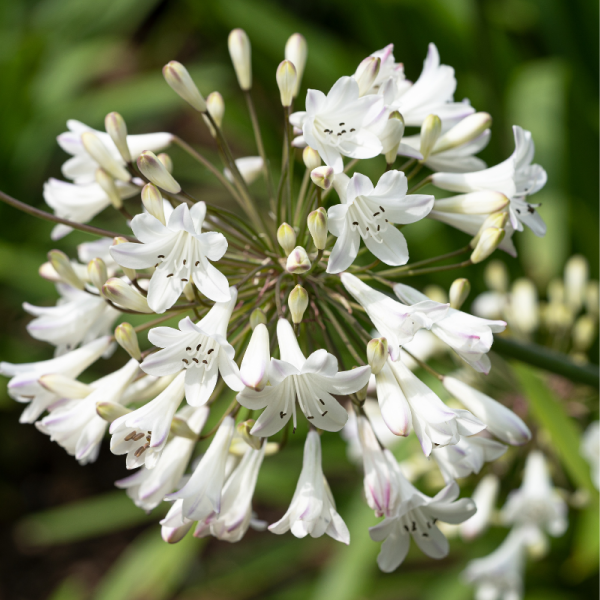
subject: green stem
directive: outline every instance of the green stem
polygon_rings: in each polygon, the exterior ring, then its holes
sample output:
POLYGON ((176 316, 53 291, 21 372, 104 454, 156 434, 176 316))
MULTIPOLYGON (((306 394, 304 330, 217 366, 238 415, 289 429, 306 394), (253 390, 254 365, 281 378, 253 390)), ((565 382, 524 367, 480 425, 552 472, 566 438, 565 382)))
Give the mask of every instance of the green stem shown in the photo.
POLYGON ((432 180, 432 176, 430 175, 421 180, 421 181, 408 190, 407 194, 411 194, 415 192, 429 184, 432 180))
POLYGON ((393 276, 410 270, 419 267, 435 262, 437 262, 461 255, 471 250, 470 246, 467 246, 446 254, 416 262, 409 265, 378 271, 377 274, 381 276, 393 276))

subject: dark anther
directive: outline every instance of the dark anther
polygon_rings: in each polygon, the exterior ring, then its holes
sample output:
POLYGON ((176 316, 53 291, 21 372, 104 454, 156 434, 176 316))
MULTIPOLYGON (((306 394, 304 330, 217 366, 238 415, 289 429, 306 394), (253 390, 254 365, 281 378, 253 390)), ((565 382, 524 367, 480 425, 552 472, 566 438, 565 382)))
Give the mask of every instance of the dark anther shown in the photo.
POLYGON ((534 214, 535 213, 535 209, 530 205, 528 205, 528 209, 527 209, 530 214, 534 214))
POLYGON ((412 530, 413 532, 416 531, 416 522, 414 521, 412 521, 412 530))
POLYGON ((423 537, 429 537, 428 533, 424 532, 422 534, 423 537))
POLYGON ((286 414, 285 412, 281 411, 280 414, 280 418, 283 419, 286 414))
POLYGON ((344 134, 346 133, 346 130, 342 130, 341 133, 344 134))
POLYGON ((320 401, 322 405, 325 405, 325 402, 321 399, 319 399, 319 403, 320 401))
POLYGON ((366 227, 366 231, 369 231, 369 227, 366 227))
POLYGON ((314 419, 314 416, 307 416, 307 419, 311 420, 314 419))
POLYGON ((381 212, 385 212, 385 210, 382 206, 378 207, 380 208, 381 212))
POLYGON ((356 131, 353 127, 351 130, 350 128, 350 132, 355 132, 356 131))
POLYGON ((143 432, 140 432, 132 438, 134 442, 135 441, 138 441, 144 437, 144 436, 143 432))
POLYGON ((328 412, 329 411, 324 411, 326 412, 322 413, 322 416, 325 416, 328 412))
POLYGON ((358 226, 359 224, 359 223, 355 221, 354 223, 353 221, 353 225, 354 225, 358 226))
POLYGON ((336 135, 340 136, 343 134, 340 132, 336 135))
POLYGON ((197 358, 193 358, 192 360, 196 363, 198 364, 199 362, 197 358))
POLYGON ((346 124, 344 123, 339 123, 339 126, 343 126, 346 124))
POLYGON ((521 214, 520 208, 519 210, 517 207, 516 212, 519 214, 521 214))
POLYGON ((198 266, 200 263, 200 261, 196 261, 195 266, 198 266))
POLYGON ((381 213, 379 212, 377 212, 372 215, 375 217, 381 213))
POLYGON ((215 349, 210 349, 207 353, 208 355, 212 353, 214 350, 215 349))
POLYGON ((186 347, 186 351, 191 351, 191 347, 186 347))
POLYGON ((189 361, 188 360, 184 358, 184 359, 181 360, 187 364, 189 364, 189 361))
POLYGON ((196 348, 196 351, 199 351, 201 347, 202 344, 198 344, 196 348))
POLYGON ((134 431, 128 434, 124 439, 124 441, 130 441, 136 434, 137 436, 137 433, 134 429, 134 431))
POLYGON ((404 525, 404 528, 406 532, 409 532, 410 531, 407 525, 404 525))
POLYGON ((172 273, 170 274, 168 274, 167 277, 168 278, 173 276, 175 274, 172 273))
POLYGON ((379 232, 381 227, 379 224, 377 227, 377 231, 379 232))
POLYGON ((165 258, 165 256, 163 255, 158 255, 158 258, 165 258))
POLYGON ((141 446, 141 447, 137 449, 135 453, 135 457, 140 457, 146 449, 148 447, 144 446, 141 446))
POLYGON ((203 360, 202 363, 207 364, 208 364, 208 361, 207 360, 203 360))
POLYGON ((183 261, 183 265, 186 265, 187 260, 185 258, 183 261))
POLYGON ((181 278, 181 281, 188 282, 188 279, 184 278, 181 278))

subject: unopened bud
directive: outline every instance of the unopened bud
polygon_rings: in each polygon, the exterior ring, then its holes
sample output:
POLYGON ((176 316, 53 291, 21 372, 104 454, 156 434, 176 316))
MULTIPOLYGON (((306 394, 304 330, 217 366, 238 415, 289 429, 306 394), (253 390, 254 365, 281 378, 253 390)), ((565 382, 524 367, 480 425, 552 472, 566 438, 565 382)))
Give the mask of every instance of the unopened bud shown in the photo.
POLYGON ((322 162, 319 153, 308 145, 303 150, 302 158, 305 165, 308 170, 312 171, 320 166, 322 162))
POLYGON ((56 373, 43 375, 37 381, 42 387, 63 399, 81 399, 87 397, 94 390, 91 386, 64 375, 56 373))
POLYGON ((127 163, 131 163, 132 159, 127 140, 127 129, 126 124, 122 116, 116 112, 110 112, 105 118, 105 124, 106 132, 108 133, 124 161, 127 163))
POLYGON ((471 286, 469 281, 465 278, 458 278, 452 284, 449 292, 450 304, 451 308, 459 310, 471 291, 471 286))
POLYGON ((166 220, 164 212, 164 205, 162 195, 156 186, 151 183, 147 183, 143 188, 141 194, 142 203, 149 214, 156 218, 164 225, 166 225, 166 220))
MULTIPOLYGON (((134 281, 137 277, 135 269, 127 268, 121 266, 122 272, 127 276, 129 280, 134 281)), ((118 236, 113 239, 113 245, 117 245, 125 243, 130 243, 126 238, 118 236)))
POLYGON ((150 314, 154 312, 148 305, 146 298, 137 290, 119 278, 114 277, 107 280, 102 289, 102 295, 120 307, 142 313, 150 314))
POLYGON ((110 423, 123 416, 131 412, 131 410, 125 407, 120 404, 108 401, 98 401, 96 404, 96 412, 101 418, 110 423))
POLYGON ((153 152, 149 151, 143 151, 137 159, 137 165, 142 174, 151 182, 159 188, 167 192, 176 194, 181 191, 181 187, 153 152))
POLYGON ((497 248, 502 241, 505 235, 505 230, 494 227, 491 227, 483 231, 477 244, 470 258, 472 263, 475 264, 481 262, 490 256, 497 248))
POLYGON ((600 311, 600 287, 598 281, 591 281, 586 285, 585 294, 585 305, 587 313, 596 318, 597 318, 600 311))
POLYGON ((174 172, 173 171, 174 166, 172 158, 167 154, 163 152, 157 155, 158 160, 162 163, 165 168, 170 173, 174 172))
POLYGON ((297 285, 290 293, 288 297, 288 304, 292 318, 293 323, 297 324, 301 323, 304 314, 308 306, 309 298, 307 291, 299 285, 297 285))
POLYGON ((434 284, 429 284, 423 288, 423 293, 430 299, 441 304, 445 304, 448 303, 448 297, 445 289, 438 285, 434 284))
POLYGON ((115 339, 120 346, 134 359, 140 362, 141 358, 141 354, 136 333, 132 325, 126 322, 123 322, 116 327, 114 334, 115 339))
POLYGON ((371 368, 373 374, 376 375, 383 369, 388 357, 388 343, 385 337, 372 339, 367 345, 367 361, 371 368))
POLYGON ((307 55, 307 44, 305 39, 300 33, 294 33, 287 41, 285 47, 285 59, 291 61, 296 70, 296 76, 295 87, 293 93, 293 97, 297 97, 306 63, 307 55))
POLYGON ((193 431, 188 424, 186 420, 175 414, 171 423, 170 430, 171 433, 176 436, 181 437, 195 441, 198 439, 198 434, 193 431))
POLYGON ((427 159, 431 153, 441 133, 441 119, 436 115, 430 114, 425 119, 421 127, 420 140, 420 151, 423 157, 423 161, 427 159))
POLYGON ((470 115, 463 119, 439 138, 433 150, 435 154, 448 150, 467 143, 475 139, 491 126, 492 122, 492 117, 487 113, 479 112, 470 115))
POLYGON ((98 136, 89 130, 81 134, 81 140, 86 151, 101 167, 116 179, 126 182, 130 181, 131 177, 125 167, 116 160, 98 136))
POLYGON ((597 326, 595 319, 586 314, 581 316, 575 321, 572 332, 573 342, 573 349, 578 352, 585 352, 592 346, 597 334, 597 326))
POLYGON ((399 146, 405 130, 405 122, 403 117, 399 111, 393 111, 389 116, 388 120, 380 137, 382 145, 382 153, 384 154, 387 164, 393 164, 396 159, 399 146))
POLYGON ((296 85, 297 76, 295 67, 292 62, 288 60, 284 60, 280 64, 276 72, 276 79, 280 94, 281 102, 283 107, 289 107, 293 101, 293 95, 296 85))
POLYGON ((305 249, 298 245, 288 256, 286 264, 286 270, 293 274, 303 274, 311 268, 311 263, 305 249))
MULTIPOLYGON (((208 112, 218 127, 221 128, 224 116, 225 108, 223 97, 220 93, 215 91, 209 94, 206 99, 208 112)), ((216 138, 216 132, 210 120, 203 114, 203 118, 209 129, 212 136, 216 138)))
POLYGON ((108 278, 107 268, 105 262, 100 258, 93 258, 88 264, 87 270, 88 272, 88 277, 93 286, 100 290, 108 278))
POLYGON ((314 243, 317 250, 323 250, 326 246, 328 231, 327 225, 328 221, 327 213, 323 207, 321 207, 310 213, 307 219, 307 224, 314 243))
POLYGON ((509 215, 507 211, 499 211, 501 212, 493 213, 486 218, 480 228, 478 232, 471 241, 470 244, 471 248, 475 248, 479 242, 481 236, 483 232, 490 228, 496 228, 503 229, 508 221, 509 215))
POLYGON ((434 203, 434 210, 444 212, 481 215, 499 212, 508 206, 509 200, 504 194, 492 191, 480 191, 455 196, 438 200, 434 203))
POLYGON ((192 281, 188 281, 184 287, 183 289, 183 293, 188 302, 195 302, 196 298, 192 281))
POLYGON ((359 96, 365 95, 372 87, 379 73, 381 65, 381 59, 377 57, 369 56, 360 63, 354 75, 354 76, 359 88, 359 96))
POLYGON ((77 289, 83 290, 85 286, 83 281, 77 275, 69 259, 65 253, 59 250, 52 250, 48 252, 48 258, 52 266, 62 281, 77 289))
POLYGON ((109 199, 111 203, 116 209, 120 209, 123 205, 122 199, 119 193, 118 189, 112 176, 103 169, 102 168, 98 168, 95 173, 95 180, 109 199))
POLYGON ((180 63, 176 61, 172 61, 163 66, 163 76, 168 84, 182 99, 190 104, 193 108, 202 113, 206 112, 207 108, 206 102, 195 84, 186 68, 180 63))
POLYGON ((326 166, 322 166, 316 168, 312 170, 311 175, 311 179, 315 185, 325 190, 329 189, 333 183, 334 175, 334 171, 332 167, 326 166))
POLYGON ((283 249, 285 254, 288 255, 292 252, 295 247, 296 243, 296 234, 293 228, 288 224, 284 222, 280 226, 277 231, 277 238, 278 242, 283 249))
POLYGON ((508 289, 509 277, 505 263, 499 260, 494 260, 487 264, 484 271, 484 280, 487 287, 491 290, 501 293, 506 293, 508 289))
POLYGON ((512 285, 510 296, 510 303, 507 318, 509 324, 520 332, 529 335, 538 328, 540 316, 538 297, 538 292, 533 282, 526 278, 519 278, 512 285))
POLYGON ((581 255, 573 255, 567 262, 564 273, 566 293, 566 302, 569 307, 577 313, 582 308, 585 298, 585 289, 589 275, 589 268, 588 263, 585 257, 581 255))
POLYGON ((250 90, 252 86, 251 48, 250 42, 248 37, 244 30, 238 28, 231 31, 228 38, 228 46, 230 55, 236 74, 240 88, 245 91, 250 90))
MULTIPOLYGON (((365 386, 356 392, 356 396, 357 398, 360 403, 364 403, 367 397, 369 385, 368 382, 365 386)), ((356 365, 353 369, 358 368, 356 365)))
POLYGON ((243 440, 252 448, 256 450, 260 449, 262 445, 262 439, 259 437, 250 434, 250 432, 255 423, 254 419, 250 419, 243 422, 237 423, 237 431, 243 440))
POLYGON ((261 309, 257 308, 252 311, 250 318, 250 325, 253 330, 260 324, 267 325, 267 318, 264 312, 261 309))

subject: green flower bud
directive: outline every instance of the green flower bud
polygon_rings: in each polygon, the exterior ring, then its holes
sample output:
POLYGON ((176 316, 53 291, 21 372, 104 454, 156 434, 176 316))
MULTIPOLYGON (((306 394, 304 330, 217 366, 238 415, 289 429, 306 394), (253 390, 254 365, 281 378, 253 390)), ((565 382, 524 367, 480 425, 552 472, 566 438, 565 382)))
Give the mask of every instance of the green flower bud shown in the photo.
POLYGON ((108 401, 98 401, 96 404, 96 412, 101 418, 110 423, 119 418, 131 412, 131 410, 119 404, 108 401))
POLYGON ((290 293, 288 297, 288 305, 292 318, 293 323, 297 324, 301 323, 304 314, 308 306, 309 298, 307 291, 299 285, 297 285, 290 293))
POLYGON ((326 246, 328 230, 327 227, 327 214, 324 208, 321 207, 310 213, 307 219, 307 224, 316 248, 319 250, 323 250, 326 246))
POLYGON ((151 182, 159 188, 167 192, 176 194, 181 191, 181 187, 153 152, 149 151, 143 151, 137 159, 137 165, 142 174, 151 182))
POLYGON ((386 363, 388 356, 388 343, 386 338, 382 337, 373 339, 367 344, 367 359, 368 363, 371 367, 372 373, 376 375, 380 372, 386 363))
POLYGON ((421 127, 420 144, 420 151, 423 156, 423 160, 427 159, 431 153, 441 133, 441 119, 436 115, 431 114, 425 118, 421 127))
POLYGON ((142 202, 148 213, 160 221, 164 225, 166 225, 166 220, 164 212, 164 205, 162 196, 158 188, 151 183, 147 183, 143 188, 141 194, 142 202))
POLYGON ((300 33, 294 33, 287 41, 285 47, 285 59, 289 61, 294 65, 296 72, 296 77, 295 86, 293 92, 293 97, 297 97, 306 63, 307 55, 307 46, 305 38, 300 33))
POLYGON ((198 434, 193 431, 185 420, 179 416, 175 415, 171 423, 170 432, 174 435, 185 438, 195 441, 198 439, 198 434))
POLYGON ((176 61, 172 61, 163 67, 163 76, 168 84, 180 97, 191 105, 196 110, 203 113, 207 111, 207 107, 206 102, 195 84, 186 68, 180 63, 176 61))
POLYGON ((330 188, 333 182, 334 176, 334 172, 332 167, 326 166, 321 166, 323 167, 318 167, 312 170, 311 175, 311 179, 315 185, 325 190, 330 188))
POLYGON ((487 113, 479 112, 468 116, 462 120, 439 138, 433 149, 433 153, 436 154, 456 147, 467 143, 475 139, 491 126, 492 122, 492 117, 487 113))
POLYGON ((471 256, 471 262, 474 264, 481 262, 490 256, 497 248, 502 241, 505 235, 505 230, 494 227, 490 227, 482 232, 479 240, 471 256))
POLYGON ((372 87, 379 73, 381 65, 381 59, 377 57, 369 56, 362 61, 359 65, 354 76, 354 78, 358 84, 359 90, 359 96, 365 95, 372 87))
POLYGON ((302 155, 304 164, 309 171, 312 171, 320 166, 322 162, 319 153, 315 150, 309 146, 306 146, 303 151, 302 155))
POLYGON ((77 289, 83 290, 85 286, 83 281, 77 275, 69 259, 65 253, 59 250, 51 250, 48 254, 48 258, 52 266, 62 281, 77 289))
POLYGON ((281 102, 283 107, 288 107, 292 104, 294 91, 296 86, 296 82, 297 76, 295 67, 292 62, 288 60, 284 60, 280 64, 276 72, 276 79, 280 94, 281 102))
POLYGON ((305 249, 298 245, 289 255, 286 264, 287 271, 294 274, 303 274, 311 268, 311 263, 305 249))
POLYGON ((131 176, 122 164, 117 161, 96 134, 90 131, 87 131, 81 134, 81 140, 86 151, 101 167, 116 179, 126 182, 131 181, 131 176))
POLYGON ((158 160, 162 163, 166 170, 170 173, 172 173, 174 168, 173 161, 169 155, 163 152, 157 155, 158 160))
POLYGON ((449 295, 451 308, 459 310, 470 293, 471 287, 470 282, 465 278, 459 278, 453 282, 450 288, 449 295))
POLYGON ((247 91, 251 89, 252 85, 251 48, 250 42, 248 37, 244 30, 238 28, 231 31, 228 38, 228 47, 230 55, 241 90, 247 91))
MULTIPOLYGON (((132 281, 133 281, 137 278, 137 274, 135 270, 130 268, 121 267, 122 272, 132 281)), ((113 238, 113 245, 118 245, 124 243, 130 243, 127 239, 121 236, 113 238)))
POLYGON ((267 318, 264 312, 261 309, 257 308, 252 311, 250 318, 250 324, 253 331, 257 325, 262 324, 267 325, 267 318))
POLYGON ((244 441, 252 448, 256 450, 260 449, 262 445, 262 439, 259 437, 250 434, 250 432, 255 423, 254 419, 250 419, 243 422, 238 423, 236 427, 238 432, 244 441))
POLYGON ((110 112, 105 118, 105 124, 106 132, 108 133, 124 161, 127 163, 131 163, 132 159, 130 151, 128 147, 127 138, 127 129, 126 124, 122 116, 116 112, 110 112))
POLYGON ((104 169, 98 168, 95 173, 95 178, 97 183, 108 197, 111 203, 116 209, 119 209, 124 205, 113 177, 107 173, 104 169))
POLYGON ((283 249, 286 255, 288 255, 292 252, 295 247, 296 243, 296 234, 293 228, 288 224, 284 222, 280 226, 277 231, 277 238, 278 242, 283 249))
POLYGON ((126 309, 147 314, 153 313, 153 310, 149 308, 146 298, 137 290, 119 278, 114 277, 107 280, 102 289, 102 295, 117 305, 126 309))
POLYGON ((123 322, 116 327, 114 334, 115 339, 120 346, 135 360, 140 361, 141 359, 141 354, 136 333, 133 327, 128 322, 123 322))
POLYGON ((87 270, 89 279, 93 286, 100 290, 108 278, 107 268, 104 261, 100 258, 93 258, 88 264, 87 270))

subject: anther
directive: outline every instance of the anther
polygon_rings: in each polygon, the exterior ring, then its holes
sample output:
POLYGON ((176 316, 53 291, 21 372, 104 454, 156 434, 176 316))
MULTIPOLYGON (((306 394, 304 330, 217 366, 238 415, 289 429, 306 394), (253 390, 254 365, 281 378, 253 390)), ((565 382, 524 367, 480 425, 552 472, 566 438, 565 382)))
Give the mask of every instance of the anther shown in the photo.
POLYGON ((328 412, 329 411, 324 411, 326 412, 322 413, 322 416, 325 416, 328 412))
POLYGON ((168 278, 173 276, 175 274, 172 273, 170 274, 168 274, 167 277, 168 278))
POLYGON ((195 266, 198 266, 200 263, 200 261, 196 261, 195 264, 195 266))
POLYGON ((197 358, 193 358, 192 360, 196 363, 198 364, 199 362, 197 358))
POLYGON ((135 453, 134 452, 135 457, 140 457, 146 449, 146 446, 142 446, 138 448, 135 453))
POLYGON ((385 212, 384 208, 381 206, 379 206, 379 207, 381 211, 381 212, 385 212))
POLYGON ((351 131, 349 132, 355 132, 356 131, 355 128, 353 128, 349 130, 351 131))
POLYGON ((202 363, 207 364, 208 364, 208 361, 206 360, 202 360, 202 363))
POLYGON ((211 354, 214 350, 215 349, 212 349, 208 350, 207 354, 211 354))
POLYGON ((181 278, 181 281, 186 282, 188 282, 188 279, 184 278, 181 278))
POLYGON ((202 345, 203 344, 198 344, 196 348, 196 351, 199 351, 202 345))
POLYGON ((187 364, 189 364, 189 361, 188 360, 184 358, 185 359, 182 359, 183 362, 187 364))
POLYGON ((314 419, 314 416, 307 416, 307 419, 311 420, 314 419))
POLYGON ((286 414, 285 412, 281 411, 280 414, 280 418, 283 419, 286 414))
POLYGON ((183 261, 183 265, 186 265, 187 261, 185 258, 183 261))
POLYGON ((165 256, 163 255, 158 255, 158 258, 163 258, 164 260, 165 256))
POLYGON ((325 405, 325 402, 321 399, 319 399, 319 402, 323 405, 325 405))
POLYGON ((339 123, 339 126, 343 126, 346 124, 344 123, 339 123))
POLYGON ((135 441, 138 441, 144 437, 143 431, 132 438, 134 442, 135 441))
POLYGON ((186 351, 191 351, 191 347, 186 347, 186 351))
POLYGON ((130 441, 137 433, 135 430, 134 431, 128 434, 124 439, 124 441, 130 441))
POLYGON ((373 217, 375 217, 381 213, 379 211, 375 213, 374 212, 373 217))

